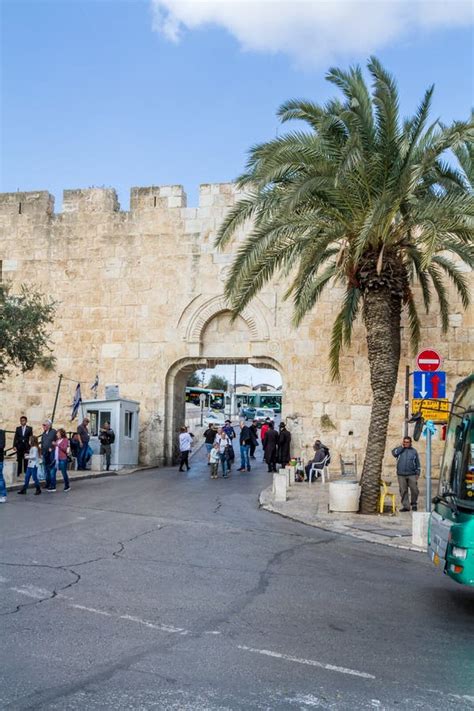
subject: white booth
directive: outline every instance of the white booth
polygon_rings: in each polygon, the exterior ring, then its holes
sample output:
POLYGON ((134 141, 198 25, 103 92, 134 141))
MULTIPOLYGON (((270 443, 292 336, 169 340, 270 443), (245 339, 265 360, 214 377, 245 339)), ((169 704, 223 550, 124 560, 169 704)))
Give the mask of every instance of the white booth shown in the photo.
POLYGON ((116 391, 111 388, 106 390, 106 399, 83 400, 80 415, 89 419, 90 445, 93 451, 92 469, 96 471, 104 470, 105 465, 100 454, 99 430, 103 427, 105 422, 110 422, 111 429, 115 432, 115 440, 111 447, 111 470, 115 471, 125 468, 129 468, 138 465, 139 433, 139 402, 119 397, 118 387, 116 391))

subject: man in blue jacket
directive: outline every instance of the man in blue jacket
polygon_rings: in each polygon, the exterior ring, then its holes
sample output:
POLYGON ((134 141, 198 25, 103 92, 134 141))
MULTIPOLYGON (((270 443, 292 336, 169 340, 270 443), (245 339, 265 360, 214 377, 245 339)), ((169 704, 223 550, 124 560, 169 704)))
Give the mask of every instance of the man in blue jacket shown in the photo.
POLYGON ((412 438, 407 436, 403 440, 402 446, 398 446, 392 450, 392 455, 397 458, 397 474, 399 485, 402 507, 401 511, 406 512, 410 511, 410 499, 411 501, 411 509, 417 512, 417 503, 419 492, 417 483, 420 472, 420 460, 417 452, 412 446, 412 438), (407 491, 410 490, 410 498, 407 491))

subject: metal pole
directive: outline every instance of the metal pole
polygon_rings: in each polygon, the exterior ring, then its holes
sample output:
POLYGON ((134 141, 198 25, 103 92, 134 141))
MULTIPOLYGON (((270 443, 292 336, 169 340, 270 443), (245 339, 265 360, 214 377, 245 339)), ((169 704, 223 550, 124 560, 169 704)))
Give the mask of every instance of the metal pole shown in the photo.
POLYGON ((432 438, 431 429, 427 427, 426 432, 426 504, 425 508, 427 512, 431 512, 431 471, 432 461, 431 463, 432 438))
POLYGON ((57 405, 60 388, 63 377, 63 376, 64 375, 60 374, 58 379, 58 383, 52 412, 51 421, 53 424, 57 405))
POLYGON ((202 428, 203 424, 203 411, 204 403, 203 399, 200 399, 200 425, 202 428))
POLYGON ((405 396, 404 409, 405 413, 404 426, 404 437, 408 437, 408 422, 410 418, 409 411, 409 385, 410 369, 407 364, 405 371, 405 396))

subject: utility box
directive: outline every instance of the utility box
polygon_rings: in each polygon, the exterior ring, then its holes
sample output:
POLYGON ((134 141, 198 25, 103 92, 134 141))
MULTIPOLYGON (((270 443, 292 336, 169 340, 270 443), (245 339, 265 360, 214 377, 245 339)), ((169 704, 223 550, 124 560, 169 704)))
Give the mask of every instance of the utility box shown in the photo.
POLYGON ((90 445, 94 454, 93 461, 93 469, 101 469, 100 452, 99 431, 108 421, 115 434, 115 440, 111 447, 111 470, 115 471, 136 466, 138 462, 139 436, 139 416, 140 404, 136 401, 120 398, 108 398, 103 400, 88 400, 82 402, 81 416, 89 418, 90 445))

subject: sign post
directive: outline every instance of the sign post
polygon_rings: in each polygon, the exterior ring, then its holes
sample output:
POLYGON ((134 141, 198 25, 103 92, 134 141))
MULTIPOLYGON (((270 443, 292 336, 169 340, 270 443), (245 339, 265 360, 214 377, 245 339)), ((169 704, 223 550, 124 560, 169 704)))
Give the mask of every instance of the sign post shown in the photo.
POLYGON ((425 508, 426 512, 431 512, 431 478, 432 456, 431 458, 432 450, 432 434, 431 427, 427 427, 426 430, 426 497, 425 508))
POLYGON ((199 397, 200 405, 200 425, 202 428, 203 424, 203 412, 204 404, 206 399, 206 395, 202 392, 199 397))

